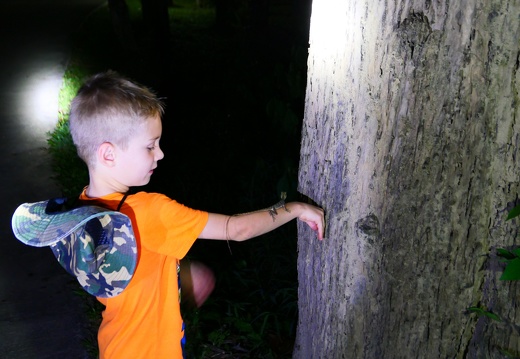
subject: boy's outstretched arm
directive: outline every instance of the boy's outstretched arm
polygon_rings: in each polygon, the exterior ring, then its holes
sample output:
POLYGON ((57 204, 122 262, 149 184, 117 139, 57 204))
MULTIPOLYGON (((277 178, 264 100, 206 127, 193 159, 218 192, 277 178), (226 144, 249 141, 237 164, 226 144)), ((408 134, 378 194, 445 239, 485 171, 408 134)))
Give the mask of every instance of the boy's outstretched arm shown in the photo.
POLYGON ((208 221, 199 238, 208 239, 226 240, 243 241, 269 232, 296 218, 305 222, 312 229, 317 232, 318 239, 322 240, 324 235, 324 211, 320 208, 305 203, 297 202, 290 202, 283 208, 278 209, 274 213, 268 209, 242 214, 232 216, 210 213, 208 221))

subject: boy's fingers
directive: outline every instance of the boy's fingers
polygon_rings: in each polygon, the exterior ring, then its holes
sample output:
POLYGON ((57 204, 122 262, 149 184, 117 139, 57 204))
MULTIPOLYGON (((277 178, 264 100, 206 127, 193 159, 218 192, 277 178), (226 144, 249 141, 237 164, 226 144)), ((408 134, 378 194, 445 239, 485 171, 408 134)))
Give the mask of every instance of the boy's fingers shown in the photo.
POLYGON ((316 228, 314 229, 317 231, 318 239, 321 240, 323 239, 324 235, 324 231, 325 219, 324 210, 320 208, 319 209, 319 217, 315 223, 316 228))
POLYGON ((318 239, 321 240, 323 239, 323 226, 321 222, 318 222, 310 221, 305 223, 314 231, 317 232, 318 239))
POLYGON ((318 238, 319 240, 323 240, 324 234, 323 222, 319 222, 317 228, 318 226, 317 230, 318 238))

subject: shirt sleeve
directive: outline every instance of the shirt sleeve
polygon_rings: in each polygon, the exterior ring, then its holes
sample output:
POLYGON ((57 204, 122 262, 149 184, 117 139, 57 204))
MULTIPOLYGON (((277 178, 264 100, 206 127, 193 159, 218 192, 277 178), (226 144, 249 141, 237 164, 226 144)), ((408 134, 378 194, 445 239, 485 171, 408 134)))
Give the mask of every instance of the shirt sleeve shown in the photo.
POLYGON ((152 251, 167 255, 173 256, 179 259, 183 258, 196 240, 206 225, 208 220, 208 212, 192 209, 177 202, 164 195, 148 193, 145 202, 146 204, 143 208, 146 212, 142 218, 146 218, 146 224, 143 229, 140 225, 141 245, 152 251), (141 232, 145 228, 145 233, 141 232))

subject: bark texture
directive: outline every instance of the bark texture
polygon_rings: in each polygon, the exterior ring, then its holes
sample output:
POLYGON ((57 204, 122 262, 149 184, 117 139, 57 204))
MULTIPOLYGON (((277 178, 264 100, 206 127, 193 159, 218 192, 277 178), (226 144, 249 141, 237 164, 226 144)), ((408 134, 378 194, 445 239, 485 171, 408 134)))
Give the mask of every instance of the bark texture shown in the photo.
POLYGON ((503 267, 495 255, 495 249, 518 247, 518 221, 505 222, 507 212, 518 198, 520 171, 518 164, 520 125, 517 120, 519 105, 520 3, 510 0, 426 1, 314 0, 311 19, 308 77, 299 177, 300 191, 325 208, 328 222, 327 238, 318 244, 304 226, 299 226, 299 322, 294 358, 503 358, 505 352, 520 353, 518 283, 498 281, 503 267), (466 312, 469 306, 479 306, 503 317, 501 323, 466 312), (331 41, 331 32, 338 36, 331 41))

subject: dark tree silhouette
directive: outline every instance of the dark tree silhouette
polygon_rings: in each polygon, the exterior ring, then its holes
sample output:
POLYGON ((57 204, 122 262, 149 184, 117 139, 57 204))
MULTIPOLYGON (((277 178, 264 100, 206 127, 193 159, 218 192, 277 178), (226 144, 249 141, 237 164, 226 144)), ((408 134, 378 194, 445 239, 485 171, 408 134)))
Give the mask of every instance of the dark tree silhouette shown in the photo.
POLYGON ((108 0, 109 9, 113 28, 115 34, 119 42, 123 48, 127 49, 131 49, 135 48, 135 41, 130 21, 128 8, 125 0, 108 0))
POLYGON ((152 37, 152 41, 159 44, 166 44, 170 38, 170 33, 168 9, 169 0, 141 0, 143 21, 147 32, 152 37))

